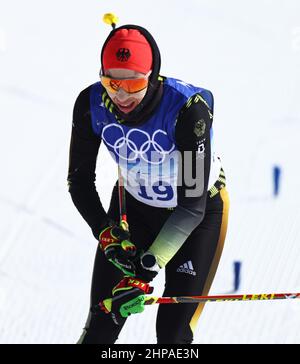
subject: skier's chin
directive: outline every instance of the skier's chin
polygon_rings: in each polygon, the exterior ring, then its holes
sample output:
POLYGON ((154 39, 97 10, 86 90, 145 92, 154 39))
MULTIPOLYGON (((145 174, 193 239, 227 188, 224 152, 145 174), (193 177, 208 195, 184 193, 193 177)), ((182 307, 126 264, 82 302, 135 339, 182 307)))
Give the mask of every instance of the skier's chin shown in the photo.
POLYGON ((132 101, 124 103, 124 102, 121 103, 117 101, 115 101, 115 104, 120 111, 126 114, 129 113, 134 110, 139 103, 138 101, 134 100, 132 100, 132 101))

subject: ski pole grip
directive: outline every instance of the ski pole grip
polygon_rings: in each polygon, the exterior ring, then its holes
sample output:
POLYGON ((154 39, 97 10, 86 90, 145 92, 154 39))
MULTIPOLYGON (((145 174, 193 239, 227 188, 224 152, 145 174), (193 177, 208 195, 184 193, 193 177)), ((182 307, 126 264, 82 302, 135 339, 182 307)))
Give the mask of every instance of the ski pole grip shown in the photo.
POLYGON ((112 302, 112 298, 108 298, 101 301, 97 304, 91 307, 91 310, 92 314, 96 315, 103 311, 107 314, 108 314, 111 312, 112 302))

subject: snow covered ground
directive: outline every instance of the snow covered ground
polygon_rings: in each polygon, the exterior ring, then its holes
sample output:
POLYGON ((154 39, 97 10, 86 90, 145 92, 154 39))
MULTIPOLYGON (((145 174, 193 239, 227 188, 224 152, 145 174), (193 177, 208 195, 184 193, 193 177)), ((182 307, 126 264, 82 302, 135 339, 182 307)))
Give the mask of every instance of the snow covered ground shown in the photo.
MULTIPOLYGON (((0 0, 0 159, 1 171, 0 210, 0 343, 74 343, 78 338, 85 321, 88 308, 90 283, 96 243, 89 230, 71 202, 66 182, 72 109, 75 98, 82 89, 97 80, 101 46, 110 29, 100 20, 105 12, 115 12, 120 18, 120 24, 138 24, 147 28, 157 40, 162 54, 162 74, 175 77, 211 89, 215 96, 215 136, 226 174, 231 201, 230 223, 224 253, 210 294, 220 294, 233 291, 233 261, 242 262, 240 293, 300 292, 300 226, 299 168, 300 106, 299 102, 300 76, 300 3, 296 0, 260 0, 246 1, 230 0, 146 1, 76 1, 0 0), (272 197, 272 169, 275 164, 282 168, 282 187, 278 199, 272 197)), ((300 301, 213 303, 207 304, 199 322, 194 343, 300 343, 300 301)), ((155 343, 155 307, 147 307, 145 313, 129 319, 119 339, 119 343, 155 343)), ((96 181, 104 206, 108 206, 111 188, 117 173, 112 171, 110 157, 101 149, 98 163, 109 171, 106 180, 96 181)), ((162 293, 163 271, 156 282, 156 294, 162 293)))

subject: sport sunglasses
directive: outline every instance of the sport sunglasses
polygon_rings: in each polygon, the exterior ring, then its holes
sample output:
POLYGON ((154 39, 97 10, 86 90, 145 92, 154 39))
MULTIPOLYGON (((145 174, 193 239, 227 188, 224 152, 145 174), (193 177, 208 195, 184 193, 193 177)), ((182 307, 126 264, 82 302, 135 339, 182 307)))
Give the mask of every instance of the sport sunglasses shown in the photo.
POLYGON ((123 79, 119 79, 113 78, 100 74, 100 79, 102 84, 105 88, 108 91, 112 93, 117 93, 121 87, 125 92, 126 92, 131 94, 140 92, 146 88, 147 88, 149 81, 148 76, 149 78, 150 73, 150 72, 141 78, 123 79))

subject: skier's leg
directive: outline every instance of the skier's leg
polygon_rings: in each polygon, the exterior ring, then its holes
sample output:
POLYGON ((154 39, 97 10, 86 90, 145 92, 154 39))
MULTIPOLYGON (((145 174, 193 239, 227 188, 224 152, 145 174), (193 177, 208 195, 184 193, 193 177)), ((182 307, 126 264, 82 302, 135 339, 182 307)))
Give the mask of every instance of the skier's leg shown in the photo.
MULTIPOLYGON (((121 271, 108 261, 99 247, 96 252, 92 282, 91 293, 90 307, 92 307, 104 299, 111 296, 112 288, 122 279, 123 275, 121 271)), ((96 314, 91 313, 90 309, 88 316, 83 332, 77 344, 112 344, 116 341, 125 321, 119 326, 114 323, 111 316, 102 311, 96 314)))
MULTIPOLYGON (((123 275, 121 271, 108 261, 98 245, 95 258, 92 280, 90 303, 90 308, 97 304, 104 299, 111 296, 112 288, 122 279, 123 275)), ((83 332, 77 344, 111 344, 116 341, 123 326, 122 324, 119 326, 114 323, 111 316, 102 311, 94 315, 90 309, 88 316, 83 332)), ((118 196, 116 187, 114 187, 112 195, 108 214, 111 219, 117 222, 119 218, 118 196)))
MULTIPOLYGON (((181 249, 169 263, 166 268, 166 283, 164 296, 207 295, 213 281, 221 255, 224 243, 227 227, 229 202, 227 192, 224 187, 217 196, 208 199, 205 218, 189 237, 181 249)), ((160 305, 157 318, 157 339, 159 344, 188 344, 192 342, 194 332, 197 322, 204 307, 203 303, 198 304, 184 304, 160 305)))

